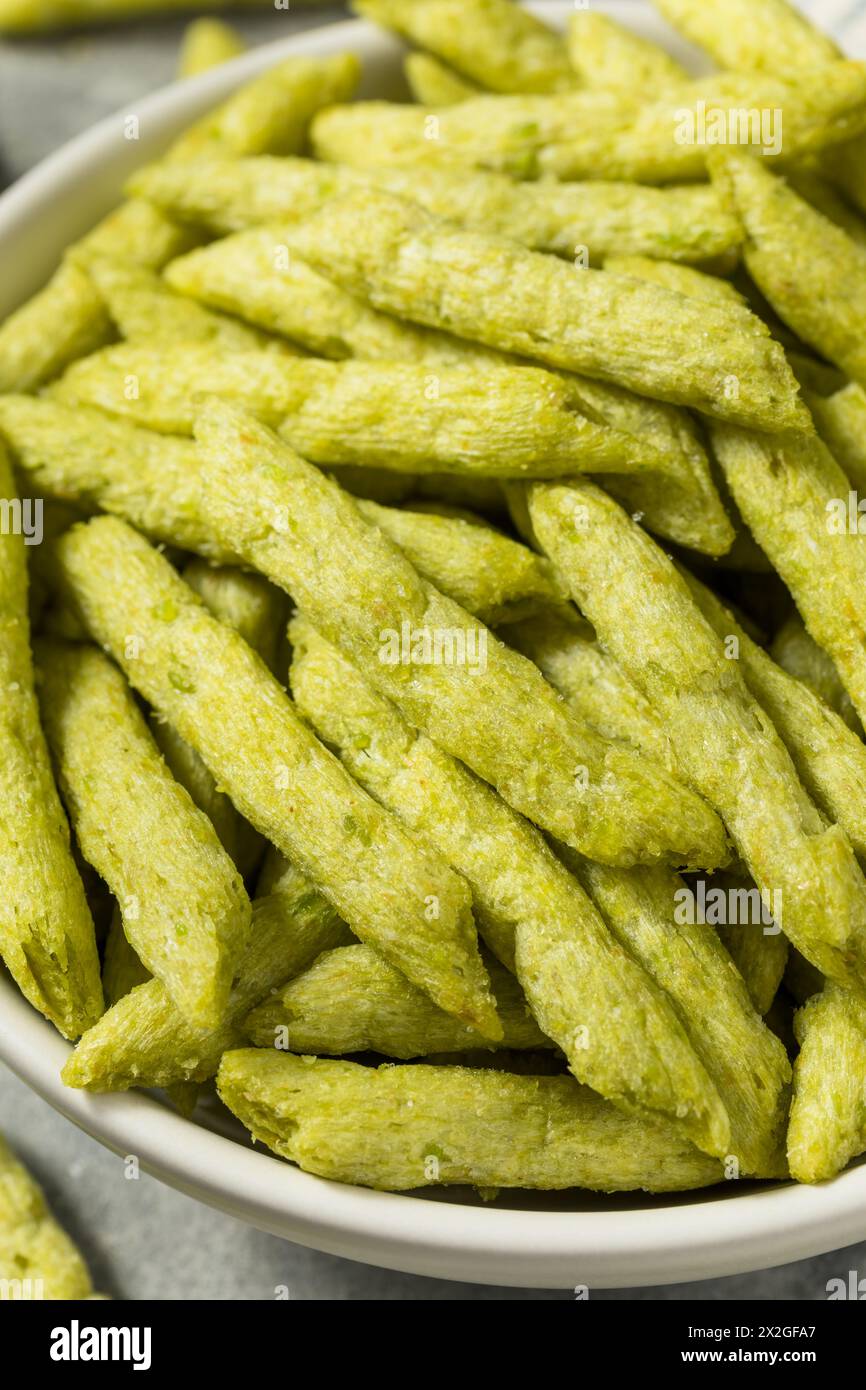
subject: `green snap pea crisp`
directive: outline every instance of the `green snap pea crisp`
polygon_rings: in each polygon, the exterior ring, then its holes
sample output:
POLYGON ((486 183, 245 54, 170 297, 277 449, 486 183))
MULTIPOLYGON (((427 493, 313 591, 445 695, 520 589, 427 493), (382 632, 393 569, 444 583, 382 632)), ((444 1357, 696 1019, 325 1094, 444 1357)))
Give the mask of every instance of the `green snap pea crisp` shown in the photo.
MULTIPOLYGON (((493 1205, 500 1189, 666 1194, 770 1182, 828 1183, 866 1151, 866 68, 787 0, 658 0, 658 10, 704 58, 585 5, 549 24, 514 0, 355 0, 344 53, 324 46, 263 63, 210 112, 184 87, 194 118, 124 178, 121 204, 57 256, 51 277, 0 324, 0 1002, 12 988, 68 1040, 62 1082, 89 1094, 160 1089, 185 1123, 241 1125, 279 1159, 327 1180, 397 1191, 467 1184, 493 1205), (381 64, 361 70, 376 25, 387 32, 381 64)), ((0 1140, 0 1279, 43 1277, 46 1298, 95 1298, 86 1268, 24 1170, 0 1140)), ((96 0, 0 0, 0 30, 24 33, 94 18, 96 0)), ((177 72, 184 82, 243 51, 240 34, 206 17, 186 31, 177 72)), ((105 16, 141 11, 145 0, 110 0, 105 16)))

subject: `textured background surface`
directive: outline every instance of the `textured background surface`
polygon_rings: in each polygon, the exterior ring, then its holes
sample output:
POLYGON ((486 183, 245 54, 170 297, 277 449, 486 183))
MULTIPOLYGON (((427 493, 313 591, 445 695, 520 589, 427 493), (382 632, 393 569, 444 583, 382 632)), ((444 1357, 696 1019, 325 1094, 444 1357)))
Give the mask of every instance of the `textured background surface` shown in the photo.
MULTIPOLYGON (((0 1127, 43 1182, 54 1209, 88 1255, 98 1287, 120 1299, 271 1300, 277 1287, 286 1285, 293 1300, 569 1300, 570 1292, 505 1289, 450 1283, 380 1270, 303 1249, 240 1224, 144 1176, 128 1182, 121 1161, 69 1125, 0 1066, 0 1127)), ((102 117, 172 79, 183 22, 170 20, 102 30, 72 37, 0 44, 0 183, 9 182, 65 141, 102 117)), ((742 1277, 654 1289, 591 1292, 598 1299, 816 1300, 826 1298, 826 1281, 855 1269, 866 1276, 866 1243, 813 1260, 742 1277)), ((241 17, 236 23, 253 44, 282 37, 289 31, 344 16, 341 5, 241 17)), ((811 9, 849 41, 866 46, 866 0, 813 0, 811 9)))

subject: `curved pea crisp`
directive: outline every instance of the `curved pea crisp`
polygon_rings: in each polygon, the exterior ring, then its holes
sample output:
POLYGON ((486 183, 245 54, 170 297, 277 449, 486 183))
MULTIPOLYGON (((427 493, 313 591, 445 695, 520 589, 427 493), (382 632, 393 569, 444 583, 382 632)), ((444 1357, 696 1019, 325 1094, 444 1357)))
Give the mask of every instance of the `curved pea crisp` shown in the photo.
POLYGON ((409 1190, 430 1185, 470 1183, 479 1187, 675 1191, 722 1181, 724 1167, 681 1139, 670 1125, 644 1116, 629 1116, 566 1077, 517 1076, 493 1071, 419 1064, 375 1069, 348 1062, 303 1058, 252 1049, 226 1053, 218 1075, 219 1095, 257 1139, 308 1171, 336 1180, 387 1190, 409 1190), (377 1126, 368 1125, 371 1112, 377 1115, 377 1126))

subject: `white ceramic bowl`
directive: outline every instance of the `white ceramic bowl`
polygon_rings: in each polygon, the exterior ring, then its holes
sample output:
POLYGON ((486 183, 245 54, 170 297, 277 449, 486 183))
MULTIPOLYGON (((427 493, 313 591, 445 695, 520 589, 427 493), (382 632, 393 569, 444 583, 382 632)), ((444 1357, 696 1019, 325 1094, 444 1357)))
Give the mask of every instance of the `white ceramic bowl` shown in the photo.
MULTIPOLYGON (((739 1185, 677 1198, 511 1195, 487 1207, 463 1190, 404 1197, 319 1180, 245 1144, 240 1130, 217 1106, 200 1105, 195 1122, 184 1120, 153 1097, 136 1092, 98 1097, 65 1088, 58 1077, 70 1047, 27 1004, 5 975, 0 976, 0 1058, 58 1111, 118 1154, 135 1154, 146 1170, 184 1192, 277 1235, 333 1254, 419 1274, 502 1285, 560 1288, 648 1285, 705 1278, 762 1268, 842 1247, 866 1236, 866 1167, 854 1168, 823 1187, 739 1185)), ((64 248, 117 202, 124 179, 136 166, 156 155, 183 126, 252 75, 292 54, 330 54, 351 48, 365 60, 364 96, 392 91, 402 47, 365 23, 337 24, 260 48, 219 69, 135 103, 142 137, 135 143, 123 139, 123 111, 66 145, 0 197, 0 265, 13 268, 0 287, 0 318, 45 282, 64 248)), ((644 3, 612 3, 603 8, 694 64, 695 59, 644 3)), ((562 20, 570 7, 564 2, 535 6, 547 18, 562 20)))

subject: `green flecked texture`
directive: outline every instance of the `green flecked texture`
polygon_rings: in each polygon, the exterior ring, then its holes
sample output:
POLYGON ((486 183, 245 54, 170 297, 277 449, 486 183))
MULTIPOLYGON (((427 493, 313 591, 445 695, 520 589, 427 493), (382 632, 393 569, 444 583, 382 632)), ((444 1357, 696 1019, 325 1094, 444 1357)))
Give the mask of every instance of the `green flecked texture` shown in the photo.
POLYGON ((723 9, 695 0, 654 0, 655 6, 670 23, 693 43, 705 49, 721 67, 746 70, 766 68, 774 72, 813 67, 832 62, 840 56, 840 50, 830 36, 818 30, 802 12, 787 0, 727 0, 723 9))
MULTIPOLYGON (((0 325, 0 391, 27 391, 45 383, 74 358, 96 347, 105 337, 110 324, 102 296, 84 271, 91 257, 110 256, 155 270, 190 248, 193 238, 145 200, 133 199, 107 217, 72 250, 80 265, 64 264, 46 288, 0 325)), ((168 158, 188 160, 215 152, 230 156, 296 152, 303 144, 311 117, 322 105, 351 98, 360 74, 360 63, 352 54, 321 60, 295 57, 252 80, 175 142, 168 158)))
POLYGON ((219 1068, 218 1087, 221 1098, 260 1142, 309 1171, 327 1178, 385 1190, 407 1190, 440 1184, 557 1189, 581 1187, 597 1190, 683 1190, 722 1181, 722 1166, 679 1137, 674 1127, 648 1117, 626 1115, 568 1077, 517 1076, 485 1069, 415 1065, 368 1068, 349 1062, 294 1057, 254 1048, 228 1053, 219 1068))
POLYGON ((213 1026, 225 1007, 234 971, 250 925, 250 906, 240 877, 221 845, 211 824, 167 770, 123 675, 96 648, 41 641, 37 647, 41 712, 61 788, 83 857, 97 870, 120 904, 125 933, 148 971, 161 979, 182 1013, 201 1027, 213 1026))
MULTIPOLYGON (((55 401, 19 396, 0 398, 0 427, 14 448, 16 465, 41 490, 119 514, 155 539, 198 551, 215 560, 233 560, 231 548, 219 544, 200 516, 200 462, 195 448, 186 441, 164 437, 93 410, 71 408, 55 401)), ((464 522, 384 509, 366 515, 404 547, 412 563, 438 586, 487 622, 522 613, 522 605, 561 600, 546 562, 498 533, 483 531, 464 522)), ((428 481, 438 494, 450 490, 458 502, 478 503, 475 484, 497 487, 494 481, 474 477, 431 475, 428 481)), ((163 752, 202 809, 211 815, 212 805, 203 805, 174 764, 167 746, 163 752)), ((212 591, 225 567, 214 569, 207 591, 212 591)), ((263 582, 248 577, 230 582, 247 587, 263 582)), ((259 651, 270 665, 273 649, 268 633, 268 647, 259 651)), ((195 564, 191 575, 204 576, 204 568, 195 564)), ((366 468, 362 472, 371 482, 376 476, 366 468)), ((404 480, 409 491, 414 485, 412 478, 404 480)), ((226 610, 216 614, 229 621, 226 610)))
MULTIPOLYGON (((627 182, 519 182, 500 172, 471 168, 446 158, 416 163, 346 165, 301 159, 264 157, 246 159, 194 161, 187 165, 162 162, 135 173, 128 187, 153 200, 169 216, 222 233, 239 231, 256 224, 292 220, 313 213, 328 199, 358 187, 390 191, 420 204, 431 212, 472 227, 508 236, 535 250, 547 250, 572 260, 583 247, 594 265, 612 254, 640 254, 688 263, 736 253, 742 239, 742 227, 717 190, 707 185, 654 188, 627 182)), ((358 158, 368 160, 370 151, 359 150, 358 158)))
POLYGON ((274 339, 232 317, 208 310, 196 302, 173 291, 160 275, 149 269, 121 260, 95 256, 88 261, 87 271, 102 298, 121 337, 125 340, 159 342, 167 345, 195 341, 207 342, 230 352, 268 348, 288 353, 289 343, 274 339))
POLYGON ((608 739, 624 741, 641 750, 673 772, 676 767, 676 757, 667 733, 652 705, 599 643, 590 625, 565 613, 547 611, 510 625, 502 633, 504 640, 535 662, 545 677, 564 697, 572 709, 608 739))
POLYGON ((581 82, 587 86, 622 90, 630 95, 640 94, 652 101, 667 88, 680 86, 691 81, 686 69, 658 44, 634 33, 606 15, 585 7, 571 15, 568 26, 567 43, 570 61, 581 82))
POLYGON ((851 382, 826 397, 812 392, 807 399, 818 432, 854 487, 862 494, 866 494, 866 390, 857 383, 851 382))
MULTIPOLYGON (((18 1280, 31 1292, 21 1292, 20 1297, 55 1301, 86 1300, 93 1292, 90 1277, 82 1256, 49 1211, 43 1192, 35 1180, 16 1157, 4 1139, 0 1135, 0 1279, 14 1290, 18 1280)), ((13 1299, 17 1296, 11 1291, 6 1297, 13 1299)))
POLYGON ((862 737, 862 726, 833 661, 826 651, 810 636, 798 615, 794 612, 777 632, 770 647, 770 653, 774 661, 792 676, 807 686, 844 721, 855 734, 862 737))
POLYGON ((808 428, 811 423, 780 345, 771 340, 762 322, 741 306, 701 303, 656 284, 591 269, 577 269, 496 236, 460 229, 392 195, 363 189, 333 202, 326 211, 288 228, 287 236, 298 253, 379 308, 568 370, 614 382, 643 394, 763 428, 808 428), (736 392, 725 386, 735 379, 736 392))
MULTIPOLYGON (((0 903, 0 955, 25 997, 67 1037, 76 1038, 101 1015, 103 1003, 94 927, 81 880, 72 858, 68 825, 55 785, 36 700, 27 607, 27 567, 25 543, 10 524, 0 536, 0 881, 3 887, 0 903)), ((0 497, 11 507, 17 499, 12 475, 5 452, 0 446, 0 497)))
POLYGON ((822 992, 812 997, 795 1017, 795 1029, 800 1048, 794 1067, 794 1094, 788 1136, 788 1152, 791 1175, 801 1182, 820 1182, 834 1177, 850 1160, 866 1151, 866 1004, 853 993, 827 983, 822 992))
POLYGON ((565 603, 567 597, 546 559, 493 528, 463 518, 420 511, 411 503, 402 509, 383 507, 366 499, 357 501, 360 514, 380 528, 401 549, 417 572, 487 625, 510 622, 565 603))
MULTIPOLYGON (((183 577, 217 618, 234 628, 276 675, 286 616, 286 596, 258 576, 225 566, 213 566, 200 559, 192 559, 184 566, 183 577)), ((156 741, 172 773, 211 822, 220 840, 245 879, 254 870, 264 854, 265 841, 238 812, 196 750, 169 725, 156 717, 151 726, 156 741)))
POLYGON ((172 1087, 180 1083, 206 1081, 216 1073, 222 1052, 246 1042, 241 1023, 248 1013, 293 976, 306 969, 323 952, 349 943, 353 938, 344 923, 303 874, 273 851, 266 861, 253 907, 252 927, 222 1019, 213 1030, 194 1028, 178 1011, 160 980, 151 979, 120 1000, 83 1037, 63 1068, 63 1080, 68 1086, 96 1091, 124 1090, 134 1086, 172 1087))
POLYGON ((216 402, 202 412, 196 427, 204 468, 203 506, 208 524, 243 552, 245 562, 285 588, 325 636, 339 646, 381 692, 396 703, 408 721, 498 789, 515 808, 583 852, 617 863, 663 858, 679 863, 723 862, 726 850, 720 823, 704 804, 662 769, 628 750, 608 744, 572 714, 532 664, 503 645, 473 617, 423 579, 380 530, 368 524, 350 498, 251 416, 216 402))
POLYGON ((71 360, 100 346, 110 338, 110 322, 103 301, 85 272, 70 261, 65 261, 44 288, 0 325, 0 389, 7 392, 32 390, 62 370, 71 360), (60 333, 54 332, 57 325, 62 325, 60 333))
POLYGON ((285 594, 259 575, 224 566, 213 566, 200 559, 192 559, 184 565, 182 573, 185 581, 199 596, 213 615, 234 629, 261 658, 274 674, 278 674, 278 663, 288 606, 285 594))
POLYGON ((300 720, 283 689, 238 633, 216 619, 157 551, 125 524, 108 516, 69 531, 57 546, 61 577, 91 633, 120 663, 132 684, 200 755, 239 812, 268 839, 299 863, 363 940, 368 939, 442 1006, 496 1039, 499 1029, 487 979, 478 953, 467 888, 437 856, 421 848, 401 827, 361 790, 300 720))
MULTIPOLYGON (((258 1046, 307 1054, 342 1055, 368 1050, 406 1060, 434 1052, 448 1053, 492 1047, 480 1034, 441 1011, 399 971, 390 966, 377 952, 361 944, 324 952, 305 973, 295 978, 251 1013, 243 1025, 247 1036, 258 1046)), ((551 1046, 530 1014, 525 998, 512 974, 494 961, 487 962, 503 1032, 501 1046, 512 1050, 545 1049, 551 1046)))
POLYGON ((509 0, 353 0, 352 8, 363 17, 398 32, 420 48, 429 50, 463 75, 486 88, 500 92, 553 91, 573 85, 574 80, 563 36, 509 0))
MULTIPOLYGON (((710 591, 690 576, 686 576, 695 602, 716 633, 725 642, 734 642, 743 677, 750 691, 772 721, 789 752, 803 784, 822 811, 845 831, 857 856, 866 863, 866 746, 823 694, 817 681, 806 680, 795 668, 794 644, 810 658, 817 653, 818 661, 810 660, 812 670, 819 664, 823 673, 829 663, 831 679, 836 673, 825 654, 814 645, 797 619, 780 634, 782 648, 787 647, 793 658, 791 665, 779 664, 750 638, 729 611, 710 591)), ((772 651, 778 657, 779 638, 772 651)), ((836 687, 844 694, 836 676, 836 687)))
POLYGON ((449 334, 420 329, 372 309, 288 251, 286 227, 265 227, 242 232, 175 259, 166 269, 165 279, 179 292, 287 338, 314 353, 331 358, 354 356, 447 365, 479 363, 495 360, 479 345, 460 342, 449 334))
POLYGON ((861 385, 866 385, 866 347, 863 342, 866 325, 866 249, 755 160, 740 151, 714 155, 710 164, 715 182, 727 193, 747 232, 742 254, 749 273, 783 322, 808 344, 861 385))
POLYGON ((746 300, 730 281, 677 262, 640 255, 617 254, 605 257, 604 268, 613 273, 624 274, 658 283, 678 292, 709 303, 745 306, 746 300))
POLYGON ((126 263, 156 272, 174 258, 185 253, 199 240, 198 234, 172 221, 148 200, 133 198, 121 204, 104 218, 78 242, 69 249, 69 258, 86 270, 92 261, 107 258, 118 259, 126 263))
POLYGON ((135 426, 96 409, 72 408, 51 400, 20 395, 0 396, 0 434, 6 438, 15 466, 41 494, 93 509, 97 508, 124 516, 153 538, 206 554, 210 559, 231 564, 236 557, 230 547, 211 547, 200 517, 200 472, 197 451, 190 440, 170 438, 135 426))
POLYGON ((639 475, 609 474, 605 480, 608 489, 632 514, 639 514, 647 528, 663 538, 715 557, 725 556, 735 542, 735 528, 718 491, 698 425, 689 412, 677 406, 649 399, 610 383, 579 377, 576 384, 582 400, 613 428, 634 435, 667 459, 664 474, 650 470, 639 475))
POLYGON ((299 707, 328 744, 335 747, 354 776, 423 839, 437 848, 471 885, 478 924, 492 949, 515 971, 541 1029, 563 1050, 575 1076, 612 1101, 662 1113, 683 1125, 695 1143, 715 1155, 728 1153, 729 1125, 721 1103, 663 995, 623 949, 617 946, 580 888, 548 848, 542 836, 459 763, 409 727, 392 705, 376 693, 351 664, 300 618, 292 624, 293 660, 290 683, 299 707))
POLYGON ((591 484, 576 479, 570 484, 534 484, 528 501, 537 539, 569 582, 574 599, 592 623, 602 643, 652 703, 664 723, 691 784, 719 811, 740 855, 759 889, 783 894, 782 927, 797 947, 827 975, 847 983, 866 982, 866 886, 847 837, 839 826, 827 826, 801 784, 789 754, 765 711, 752 696, 738 667, 691 597, 688 585, 665 554, 614 502, 591 484))
MULTIPOLYGON (((365 165, 434 160, 445 154, 468 165, 508 172, 524 180, 549 175, 561 180, 601 179, 663 184, 705 179, 709 146, 698 139, 676 139, 683 111, 696 110, 700 102, 730 123, 731 113, 766 109, 782 111, 782 134, 778 156, 791 160, 861 134, 866 124, 866 68, 857 62, 835 62, 793 74, 788 80, 763 73, 720 73, 667 90, 655 103, 641 103, 634 93, 596 88, 550 95, 482 95, 442 108, 373 101, 328 107, 311 122, 311 140, 316 155, 325 160, 365 165)), ((771 146, 764 158, 778 158, 771 146)))
POLYGON ((846 519, 850 481, 818 437, 762 436, 733 427, 712 427, 714 451, 736 503, 751 532, 789 588, 810 636, 831 656, 862 722, 866 714, 866 549, 861 535, 851 533, 846 519), (845 520, 839 525, 834 522, 833 508, 845 510, 845 520))
POLYGON ((153 269, 188 250, 194 239, 188 230, 171 222, 162 212, 145 201, 134 199, 113 212, 73 248, 47 286, 0 324, 0 391, 31 391, 56 375, 71 360, 94 349, 111 337, 111 323, 104 300, 86 271, 90 257, 110 255, 153 269))
POLYGON ((205 156, 212 151, 236 156, 253 155, 265 152, 280 154, 296 153, 304 146, 310 121, 317 111, 333 103, 351 99, 360 79, 361 65, 356 55, 348 52, 325 58, 294 56, 256 76, 239 88, 220 106, 209 112, 174 142, 168 157, 179 160, 205 156))
POLYGON ((730 1156, 735 1157, 743 1174, 768 1177, 785 1175, 783 1148, 790 1089, 790 1066, 783 1047, 764 1024, 754 1008, 744 982, 712 926, 680 920, 675 909, 684 881, 669 870, 641 868, 625 872, 585 861, 574 868, 613 933, 669 996, 696 1052, 721 1097, 730 1121, 730 1156))
POLYGON ((477 85, 469 81, 430 54, 421 51, 407 53, 403 66, 407 83, 414 100, 423 104, 446 106, 477 94, 479 89, 477 85))
POLYGON ((618 431, 582 411, 577 385, 536 367, 503 365, 497 369, 441 368, 434 374, 424 365, 376 362, 331 362, 278 356, 265 351, 226 353, 208 344, 182 343, 175 346, 132 344, 111 347, 73 364, 52 390, 52 397, 71 405, 90 404, 168 434, 190 433, 203 395, 210 394, 242 405, 273 426, 308 460, 323 465, 369 465, 415 474, 423 471, 468 472, 493 477, 560 476, 574 472, 667 471, 667 459, 633 434, 618 431))

